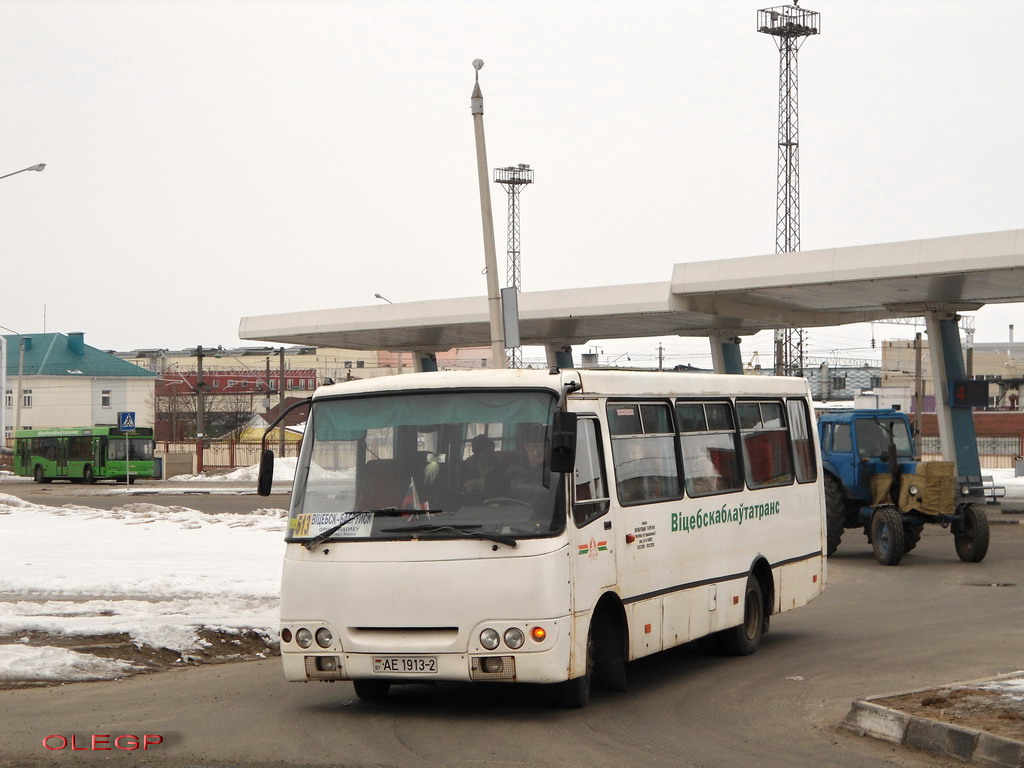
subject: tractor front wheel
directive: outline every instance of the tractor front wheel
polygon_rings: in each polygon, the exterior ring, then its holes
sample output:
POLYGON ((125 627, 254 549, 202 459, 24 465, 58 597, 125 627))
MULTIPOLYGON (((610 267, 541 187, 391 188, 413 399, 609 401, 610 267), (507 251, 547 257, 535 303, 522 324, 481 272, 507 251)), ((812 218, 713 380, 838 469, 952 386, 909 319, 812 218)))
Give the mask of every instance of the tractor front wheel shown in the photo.
POLYGON ((989 544, 989 524, 985 511, 974 504, 967 504, 962 507, 961 512, 963 519, 954 523, 953 530, 956 551, 961 560, 965 562, 979 562, 985 558, 989 544))
POLYGON ((878 562, 883 565, 898 565, 904 553, 904 534, 902 517, 896 508, 890 505, 883 505, 876 508, 871 519, 871 539, 874 553, 878 562))

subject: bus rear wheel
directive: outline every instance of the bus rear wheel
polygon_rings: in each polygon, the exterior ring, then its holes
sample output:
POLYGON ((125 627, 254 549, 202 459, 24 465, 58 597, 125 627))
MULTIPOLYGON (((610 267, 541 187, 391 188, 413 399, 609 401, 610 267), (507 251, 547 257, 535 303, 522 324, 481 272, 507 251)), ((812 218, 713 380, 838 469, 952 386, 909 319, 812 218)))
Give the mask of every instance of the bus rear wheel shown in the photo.
POLYGON ((36 483, 45 484, 51 482, 51 478, 47 478, 44 473, 42 466, 36 465, 34 473, 34 480, 36 483))
POLYGON ((744 616, 743 623, 729 630, 723 631, 720 635, 720 640, 725 651, 730 654, 739 656, 753 654, 760 646, 765 627, 765 605, 760 581, 752 574, 748 578, 744 593, 744 616))

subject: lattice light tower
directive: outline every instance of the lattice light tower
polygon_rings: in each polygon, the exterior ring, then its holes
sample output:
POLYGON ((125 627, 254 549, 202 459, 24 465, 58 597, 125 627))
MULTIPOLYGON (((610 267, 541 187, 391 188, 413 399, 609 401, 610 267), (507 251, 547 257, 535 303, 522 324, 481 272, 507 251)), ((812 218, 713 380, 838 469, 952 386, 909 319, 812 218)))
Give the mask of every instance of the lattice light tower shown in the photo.
MULTIPOLYGON (((820 33, 820 14, 800 7, 796 2, 792 5, 762 9, 757 12, 757 31, 773 36, 780 53, 777 194, 776 254, 800 251, 799 152, 798 110, 798 81, 797 52, 806 38, 820 33)), ((777 375, 790 374, 803 369, 803 329, 784 329, 775 332, 775 371, 777 375)))
MULTIPOLYGON (((520 237, 520 211, 519 196, 523 186, 534 183, 534 173, 528 164, 517 164, 519 165, 493 169, 493 181, 503 186, 508 195, 507 267, 507 286, 515 288, 517 292, 521 292, 520 237)), ((522 368, 522 347, 517 347, 508 351, 509 368, 522 368)))

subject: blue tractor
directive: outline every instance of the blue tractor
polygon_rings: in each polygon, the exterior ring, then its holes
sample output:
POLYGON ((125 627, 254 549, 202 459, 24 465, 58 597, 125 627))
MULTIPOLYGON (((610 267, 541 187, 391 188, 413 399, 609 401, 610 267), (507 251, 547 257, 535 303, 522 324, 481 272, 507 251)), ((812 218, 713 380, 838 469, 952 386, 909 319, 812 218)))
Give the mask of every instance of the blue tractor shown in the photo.
POLYGON ((986 555, 989 544, 989 530, 979 478, 972 482, 956 477, 954 463, 942 461, 920 461, 916 455, 910 422, 905 413, 895 410, 855 410, 824 413, 818 419, 826 499, 827 531, 827 555, 833 555, 846 528, 863 528, 878 562, 884 565, 897 565, 919 542, 924 525, 937 524, 952 530, 957 555, 965 562, 980 562, 986 555))

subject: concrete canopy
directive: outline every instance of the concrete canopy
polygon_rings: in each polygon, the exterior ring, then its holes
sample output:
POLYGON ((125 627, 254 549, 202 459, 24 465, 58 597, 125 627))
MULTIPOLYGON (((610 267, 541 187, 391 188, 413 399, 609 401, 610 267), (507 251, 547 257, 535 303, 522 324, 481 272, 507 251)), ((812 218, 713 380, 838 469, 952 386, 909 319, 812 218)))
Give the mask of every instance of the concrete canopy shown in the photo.
MULTIPOLYGON (((974 310, 985 304, 1024 301, 1024 229, 989 233, 675 264, 671 281, 522 293, 519 299, 521 341, 525 345, 575 345, 598 339, 662 336, 749 335, 769 328, 831 326, 934 311, 949 312, 974 310)), ((357 349, 432 352, 458 347, 487 346, 491 340, 486 296, 244 317, 238 331, 242 339, 357 349)))

